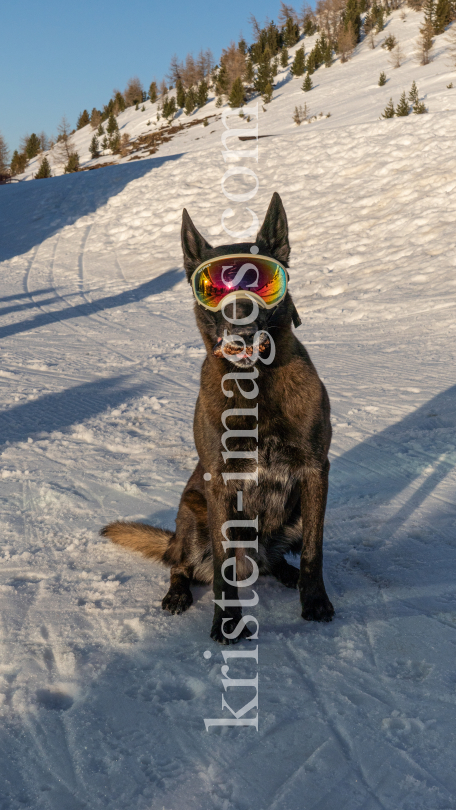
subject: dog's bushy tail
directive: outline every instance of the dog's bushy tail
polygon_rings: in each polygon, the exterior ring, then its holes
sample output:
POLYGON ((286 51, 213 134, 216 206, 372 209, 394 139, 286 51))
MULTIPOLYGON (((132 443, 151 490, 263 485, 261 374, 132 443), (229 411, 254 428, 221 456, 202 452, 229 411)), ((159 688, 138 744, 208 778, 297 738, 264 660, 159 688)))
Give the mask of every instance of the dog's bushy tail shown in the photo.
POLYGON ((107 537, 114 543, 125 547, 131 550, 139 552, 147 557, 161 562, 167 565, 172 565, 172 560, 170 558, 169 549, 170 541, 174 536, 171 531, 136 522, 124 522, 118 521, 105 526, 100 532, 101 535, 107 537))

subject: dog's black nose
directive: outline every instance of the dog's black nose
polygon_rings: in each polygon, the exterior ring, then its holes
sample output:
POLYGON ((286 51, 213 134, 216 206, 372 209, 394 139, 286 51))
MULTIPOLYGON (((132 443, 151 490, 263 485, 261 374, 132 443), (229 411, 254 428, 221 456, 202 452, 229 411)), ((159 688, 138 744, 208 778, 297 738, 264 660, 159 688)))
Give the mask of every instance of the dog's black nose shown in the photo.
POLYGON ((254 337, 258 330, 258 326, 256 322, 251 323, 253 324, 235 326, 235 324, 230 324, 230 328, 226 330, 229 335, 236 335, 242 338, 246 343, 248 345, 252 343, 254 337))

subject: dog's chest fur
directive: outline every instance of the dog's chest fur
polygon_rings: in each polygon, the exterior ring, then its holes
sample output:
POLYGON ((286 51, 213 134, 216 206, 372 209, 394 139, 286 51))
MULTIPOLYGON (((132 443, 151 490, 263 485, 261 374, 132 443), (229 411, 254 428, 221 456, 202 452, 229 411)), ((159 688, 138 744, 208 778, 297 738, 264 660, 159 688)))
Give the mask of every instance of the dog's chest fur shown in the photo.
POLYGON ((258 484, 253 481, 243 486, 243 513, 246 518, 251 519, 258 517, 262 535, 269 535, 277 531, 289 518, 299 499, 299 478, 294 460, 296 455, 296 448, 279 443, 272 435, 258 445, 258 464, 257 468, 258 484))

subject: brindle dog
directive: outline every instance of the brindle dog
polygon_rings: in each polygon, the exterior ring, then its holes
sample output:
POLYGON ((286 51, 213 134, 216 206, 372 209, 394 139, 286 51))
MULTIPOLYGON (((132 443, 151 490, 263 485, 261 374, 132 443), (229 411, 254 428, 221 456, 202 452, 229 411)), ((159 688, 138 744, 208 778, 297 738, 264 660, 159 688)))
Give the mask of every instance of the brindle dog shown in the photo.
MULTIPOLYGON (((182 494, 174 533, 139 523, 112 523, 100 532, 114 542, 136 550, 171 567, 170 589, 162 601, 162 608, 178 614, 192 606, 191 581, 213 582, 216 606, 210 637, 226 645, 250 634, 241 618, 242 608, 228 604, 241 600, 254 605, 257 598, 248 587, 239 589, 233 584, 251 576, 253 558, 261 574, 271 574, 286 586, 299 589, 304 620, 330 621, 335 613, 324 586, 322 568, 323 525, 327 496, 331 431, 329 398, 308 354, 290 327, 298 316, 289 293, 274 309, 260 308, 254 322, 238 327, 227 321, 222 311, 212 312, 195 303, 195 317, 207 351, 201 374, 201 385, 194 416, 194 435, 199 461, 182 494), (230 549, 221 531, 226 521, 259 521, 258 552, 240 547, 256 540, 253 523, 241 528, 235 525, 229 528, 230 549), (224 480, 222 473, 254 472, 258 470, 258 484, 253 480, 224 480), (275 345, 275 357, 269 365, 261 361, 272 349, 267 340, 261 340, 262 329, 270 333, 275 345), (245 342, 245 351, 230 355, 230 335, 239 335, 245 342), (300 553, 300 571, 284 559, 286 552, 300 553), (223 460, 222 451, 238 451, 238 457, 223 460), (260 333, 260 349, 252 353, 255 333, 260 333), (249 409, 252 413, 228 414, 229 409, 249 409), (247 436, 226 435, 227 430, 249 432, 247 436)), ((255 242, 260 255, 271 257, 287 267, 290 251, 286 213, 279 195, 275 192, 255 242)), ((200 263, 225 254, 250 253, 251 242, 212 248, 194 226, 185 208, 181 227, 184 264, 188 281, 200 263)), ((228 318, 245 319, 252 313, 251 300, 237 299, 235 315, 227 304, 224 311, 228 318)))

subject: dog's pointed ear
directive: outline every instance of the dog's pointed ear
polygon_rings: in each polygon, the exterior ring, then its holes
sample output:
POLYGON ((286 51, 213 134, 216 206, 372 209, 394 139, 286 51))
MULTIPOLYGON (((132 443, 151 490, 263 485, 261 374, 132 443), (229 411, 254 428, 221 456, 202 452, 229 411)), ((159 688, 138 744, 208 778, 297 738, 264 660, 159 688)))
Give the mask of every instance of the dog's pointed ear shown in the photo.
POLYGON ((195 227, 186 209, 183 209, 181 237, 184 261, 184 265, 187 275, 188 282, 191 276, 194 271, 205 259, 207 252, 211 250, 211 246, 198 231, 195 227))
POLYGON ((287 265, 290 253, 290 248, 288 236, 288 225, 285 210, 281 199, 278 193, 274 192, 267 212, 263 223, 256 237, 256 243, 261 253, 265 251, 272 254, 275 258, 283 264, 287 265))

